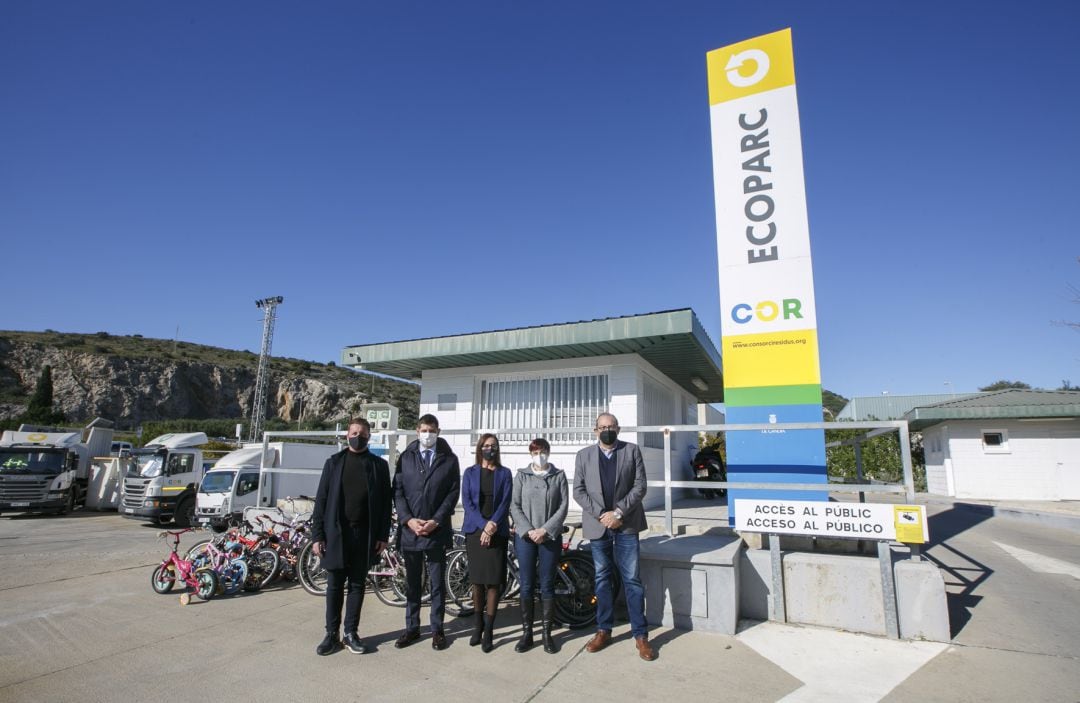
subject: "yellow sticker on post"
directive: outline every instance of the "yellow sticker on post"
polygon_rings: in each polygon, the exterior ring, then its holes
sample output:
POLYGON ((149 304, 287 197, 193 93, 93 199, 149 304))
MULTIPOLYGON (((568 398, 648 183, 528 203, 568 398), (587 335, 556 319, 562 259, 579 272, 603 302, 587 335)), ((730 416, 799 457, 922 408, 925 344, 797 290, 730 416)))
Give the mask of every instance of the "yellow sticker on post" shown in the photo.
POLYGON ((893 508, 896 533, 896 540, 901 543, 914 544, 925 544, 928 540, 928 533, 926 516, 924 506, 914 505, 898 505, 893 508))

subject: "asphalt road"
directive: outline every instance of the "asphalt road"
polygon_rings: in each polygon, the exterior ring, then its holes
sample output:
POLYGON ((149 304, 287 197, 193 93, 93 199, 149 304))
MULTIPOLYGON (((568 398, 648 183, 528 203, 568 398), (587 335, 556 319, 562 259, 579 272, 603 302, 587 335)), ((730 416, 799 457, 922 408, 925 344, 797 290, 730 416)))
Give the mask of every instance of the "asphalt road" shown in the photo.
POLYGON ((1080 701, 1080 534, 1004 518, 991 518, 970 509, 929 507, 930 534, 934 543, 926 554, 943 570, 948 594, 953 646, 899 686, 889 700, 915 700, 938 693, 952 681, 958 682, 953 700, 1045 700, 1080 701))

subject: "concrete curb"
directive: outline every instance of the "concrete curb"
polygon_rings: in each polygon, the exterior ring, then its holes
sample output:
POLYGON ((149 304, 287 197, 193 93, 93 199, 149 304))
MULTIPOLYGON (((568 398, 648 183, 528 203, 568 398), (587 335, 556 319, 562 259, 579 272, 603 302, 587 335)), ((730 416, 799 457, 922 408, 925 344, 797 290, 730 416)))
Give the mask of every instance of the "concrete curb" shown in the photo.
POLYGON ((1080 515, 1071 515, 1059 513, 960 501, 929 501, 937 504, 952 505, 954 508, 968 510, 979 514, 1016 520, 1051 528, 1080 532, 1080 515))

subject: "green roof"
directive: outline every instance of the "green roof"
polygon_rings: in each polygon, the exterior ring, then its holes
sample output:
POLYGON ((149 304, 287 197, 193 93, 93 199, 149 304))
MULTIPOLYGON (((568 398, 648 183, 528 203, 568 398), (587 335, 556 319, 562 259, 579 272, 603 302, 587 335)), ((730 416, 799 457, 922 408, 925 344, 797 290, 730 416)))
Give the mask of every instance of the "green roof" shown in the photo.
POLYGON ((836 421, 865 421, 878 420, 889 421, 902 419, 906 413, 917 407, 933 405, 942 402, 966 398, 975 394, 971 393, 951 394, 890 395, 852 397, 836 416, 836 421))
POLYGON ((418 379, 425 370, 544 361, 564 360, 622 354, 638 354, 702 403, 723 402, 723 383, 720 355, 692 310, 688 308, 629 316, 438 337, 345 347, 340 358, 343 365, 407 379, 418 379))
POLYGON ((918 431, 939 423, 951 420, 1065 418, 1080 417, 1080 391, 1055 391, 1016 389, 1008 389, 915 408, 904 415, 911 430, 918 431))

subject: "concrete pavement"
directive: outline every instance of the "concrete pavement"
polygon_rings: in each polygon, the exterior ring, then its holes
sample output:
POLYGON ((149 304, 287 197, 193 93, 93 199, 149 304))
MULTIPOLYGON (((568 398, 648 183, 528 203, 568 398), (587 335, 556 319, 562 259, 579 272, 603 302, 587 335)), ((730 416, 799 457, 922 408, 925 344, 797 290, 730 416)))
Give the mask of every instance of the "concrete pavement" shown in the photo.
MULTIPOLYGON (((982 576, 968 560, 983 543, 968 542, 975 534, 1035 553, 1049 552, 1046 533, 1033 531, 1024 538, 1001 520, 967 521, 953 528, 946 545, 965 556, 943 566, 975 583, 958 587, 968 616, 951 644, 892 641, 876 637, 770 623, 745 623, 736 637, 658 629, 651 634, 660 656, 654 663, 638 660, 626 624, 617 626, 614 646, 594 655, 582 651, 590 632, 559 630, 560 653, 551 656, 538 649, 523 655, 512 651, 518 629, 515 606, 507 602, 500 612, 495 651, 487 655, 467 646, 468 621, 448 621, 449 650, 435 653, 426 638, 406 650, 395 650, 392 643, 402 627, 403 610, 384 606, 368 594, 360 633, 376 651, 359 657, 343 651, 325 658, 313 654, 321 635, 322 601, 294 586, 182 606, 175 594, 159 596, 150 589, 150 572, 166 551, 154 528, 109 513, 80 512, 68 517, 0 517, 0 701, 163 701, 185 696, 231 699, 398 701, 418 697, 523 701, 732 700, 736 701, 1017 700, 1075 701, 1080 699, 1079 632, 1060 612, 1080 612, 1080 583, 1066 574, 1009 573, 1014 557, 1003 551, 991 569, 1006 576, 982 576), (1009 629, 1036 610, 1043 636, 1016 638, 1009 629)), ((1080 538, 1062 531, 1050 556, 1080 565, 1080 538)))

